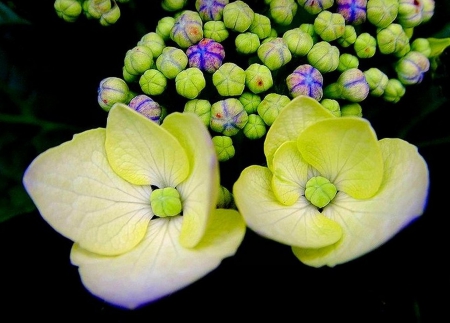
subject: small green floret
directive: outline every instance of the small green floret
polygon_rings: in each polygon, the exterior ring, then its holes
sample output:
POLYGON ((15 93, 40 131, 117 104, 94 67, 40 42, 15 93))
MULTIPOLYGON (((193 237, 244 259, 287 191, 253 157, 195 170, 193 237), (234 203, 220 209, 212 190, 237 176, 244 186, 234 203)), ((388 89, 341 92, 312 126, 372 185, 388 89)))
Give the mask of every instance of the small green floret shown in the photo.
POLYGON ((151 206, 154 214, 159 217, 163 217, 174 216, 180 214, 182 210, 181 198, 178 191, 174 188, 170 187, 165 188, 153 190, 150 197, 151 206))
POLYGON ((337 192, 337 187, 327 179, 321 176, 317 176, 309 179, 307 183, 306 182, 305 196, 313 205, 319 208, 323 208, 331 202, 335 196, 337 192))

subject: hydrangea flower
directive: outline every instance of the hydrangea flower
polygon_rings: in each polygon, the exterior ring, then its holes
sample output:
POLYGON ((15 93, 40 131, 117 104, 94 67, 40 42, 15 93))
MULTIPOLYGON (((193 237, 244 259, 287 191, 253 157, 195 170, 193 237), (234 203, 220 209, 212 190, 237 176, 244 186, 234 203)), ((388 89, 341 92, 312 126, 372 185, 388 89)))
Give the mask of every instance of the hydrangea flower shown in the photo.
POLYGON ((316 267, 327 265, 332 266, 352 260, 378 247, 424 212, 428 192, 429 178, 427 165, 415 146, 400 139, 389 138, 378 140, 369 122, 361 117, 337 117, 315 100, 307 96, 299 96, 291 101, 281 112, 267 133, 264 148, 268 167, 253 165, 244 169, 233 188, 235 202, 250 229, 265 237, 291 246, 296 257, 305 264, 316 267))
POLYGON ((78 266, 82 282, 91 293, 112 304, 132 309, 170 294, 201 278, 217 267, 224 258, 233 255, 242 241, 245 231, 245 224, 238 211, 230 209, 216 209, 220 189, 218 163, 214 146, 208 131, 198 116, 192 113, 173 113, 167 116, 161 126, 123 104, 119 103, 110 108, 106 128, 98 128, 75 135, 72 140, 50 149, 38 156, 26 170, 23 181, 25 187, 44 219, 57 231, 74 242, 70 257, 73 264, 78 266))

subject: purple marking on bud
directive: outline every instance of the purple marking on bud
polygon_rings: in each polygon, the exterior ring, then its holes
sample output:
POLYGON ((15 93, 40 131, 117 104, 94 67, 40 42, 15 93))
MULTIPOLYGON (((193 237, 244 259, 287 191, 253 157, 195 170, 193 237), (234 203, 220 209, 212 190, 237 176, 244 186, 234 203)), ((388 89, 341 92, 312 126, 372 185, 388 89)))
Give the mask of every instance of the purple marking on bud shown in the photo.
POLYGON ((292 97, 296 97, 300 95, 306 95, 315 99, 318 101, 322 98, 323 94, 323 77, 319 70, 308 64, 304 64, 299 66, 287 77, 286 82, 289 90, 292 97))
POLYGON ((128 106, 158 124, 160 123, 161 109, 160 105, 149 97, 145 95, 138 95, 129 102, 128 106))
POLYGON ((337 0, 338 7, 337 12, 341 14, 345 18, 346 23, 354 25, 358 25, 366 21, 367 13, 367 0, 337 0))
POLYGON ((190 67, 196 67, 203 71, 211 73, 215 72, 222 64, 223 60, 225 56, 225 51, 223 46, 219 43, 211 39, 207 38, 203 38, 200 42, 195 45, 190 46, 186 51, 186 54, 188 58, 190 67))
POLYGON ((213 21, 221 20, 222 18, 222 13, 225 6, 230 1, 226 0, 197 0, 195 4, 195 6, 201 18, 205 21, 213 21))

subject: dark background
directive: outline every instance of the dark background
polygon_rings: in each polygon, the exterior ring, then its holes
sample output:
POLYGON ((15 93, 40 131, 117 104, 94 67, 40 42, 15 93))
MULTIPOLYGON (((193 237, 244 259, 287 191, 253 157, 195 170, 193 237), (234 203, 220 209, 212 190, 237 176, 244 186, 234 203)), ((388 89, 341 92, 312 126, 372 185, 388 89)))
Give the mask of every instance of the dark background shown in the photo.
MULTIPOLYGON (((375 100, 365 112, 380 137, 401 137, 418 146, 429 167, 431 184, 427 209, 421 217, 380 248, 351 262, 331 268, 311 268, 300 263, 291 252, 290 248, 262 238, 248 230, 244 241, 235 256, 224 260, 219 268, 197 282, 159 301, 133 311, 113 307, 89 294, 80 282, 76 267, 70 265, 69 254, 72 242, 62 237, 44 222, 23 191, 20 181, 26 166, 42 151, 70 139, 74 133, 105 125, 106 114, 96 103, 98 83, 107 76, 120 76, 125 52, 133 47, 144 33, 154 30, 157 20, 163 16, 158 1, 135 1, 135 5, 122 4, 122 16, 115 25, 103 27, 96 21, 81 17, 76 23, 66 23, 55 15, 52 1, 21 0, 17 1, 2 1, 29 23, 4 23, 0 25, 0 123, 0 186, 3 220, 0 225, 0 322, 15 322, 22 318, 53 319, 61 322, 93 319, 102 322, 135 322, 175 319, 210 321, 233 319, 314 322, 336 321, 343 322, 450 322, 449 234, 448 181, 449 128, 448 124, 450 51, 442 53, 440 68, 427 75, 421 84, 408 87, 405 97, 396 105, 375 100), (6 220, 6 212, 14 216, 6 220)), ((432 21, 417 32, 429 36, 443 31, 449 21, 449 4, 436 0, 436 14, 432 21)), ((238 161, 223 166, 224 172, 231 171, 238 161)), ((226 177, 231 184, 235 179, 226 177)))

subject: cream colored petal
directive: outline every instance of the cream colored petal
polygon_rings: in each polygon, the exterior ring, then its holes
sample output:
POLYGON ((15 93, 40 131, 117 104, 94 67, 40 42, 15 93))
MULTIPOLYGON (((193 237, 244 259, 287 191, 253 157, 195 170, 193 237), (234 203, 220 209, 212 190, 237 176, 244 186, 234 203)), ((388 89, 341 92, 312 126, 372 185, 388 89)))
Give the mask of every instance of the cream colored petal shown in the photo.
POLYGON ((204 238, 196 248, 191 249, 183 247, 179 242, 179 236, 181 229, 183 217, 179 216, 152 220, 144 240, 133 250, 123 255, 115 257, 102 257, 84 250, 75 244, 72 249, 71 260, 74 265, 79 266, 79 272, 83 283, 90 292, 112 304, 122 307, 133 309, 177 291, 201 278, 217 267, 224 258, 234 255, 243 238, 245 231, 245 225, 239 213, 233 210, 219 210, 212 215, 211 225, 207 228, 204 238))
POLYGON ((316 248, 326 246, 334 243, 340 239, 342 232, 339 224, 323 215, 303 197, 299 198, 296 203, 291 206, 286 206, 278 202, 275 197, 271 188, 271 173, 268 168, 259 166, 250 166, 243 170, 240 176, 234 185, 233 190, 236 205, 244 218, 249 228, 261 235, 268 238, 284 244, 316 248))
POLYGON ((264 144, 264 152, 267 160, 268 166, 271 170, 272 164, 272 159, 275 152, 284 141, 295 141, 300 133, 306 128, 317 121, 329 118, 336 118, 329 110, 325 108, 313 98, 306 96, 298 96, 290 101, 282 110, 268 131, 266 137, 264 144))
POLYGON ((338 194, 330 206, 325 207, 324 214, 339 223, 343 229, 343 235, 341 240, 332 246, 320 249, 311 249, 293 248, 294 253, 303 262, 314 267, 318 267, 326 265, 331 266, 349 261, 370 252, 387 241, 422 214, 426 205, 429 183, 429 177, 427 165, 418 152, 416 147, 400 139, 382 139, 380 143, 383 154, 385 169, 383 183, 377 195, 367 200, 356 200, 345 194, 338 194))
POLYGON ((104 147, 105 137, 105 129, 95 129, 78 134, 70 141, 48 150, 37 157, 26 170, 23 181, 26 189, 36 205, 44 219, 57 231, 66 237, 78 243, 90 251, 111 255, 124 253, 134 247, 144 236, 150 219, 153 215, 150 208, 149 199, 151 188, 147 186, 135 186, 117 176, 108 164, 104 147))
POLYGON ((179 143, 175 138, 156 123, 123 104, 115 104, 109 113, 106 130, 106 149, 110 165, 121 177, 134 184, 139 185, 154 185, 160 188, 169 187, 174 187, 187 177, 189 170, 189 163, 186 153, 179 143))
POLYGON ((162 126, 176 138, 185 150, 191 167, 189 173, 189 177, 177 186, 177 188, 182 198, 184 219, 180 237, 181 244, 185 247, 193 247, 199 242, 203 235, 210 215, 215 208, 219 190, 219 170, 216 152, 212 142, 210 134, 198 116, 192 113, 173 113, 165 118, 162 126))

